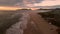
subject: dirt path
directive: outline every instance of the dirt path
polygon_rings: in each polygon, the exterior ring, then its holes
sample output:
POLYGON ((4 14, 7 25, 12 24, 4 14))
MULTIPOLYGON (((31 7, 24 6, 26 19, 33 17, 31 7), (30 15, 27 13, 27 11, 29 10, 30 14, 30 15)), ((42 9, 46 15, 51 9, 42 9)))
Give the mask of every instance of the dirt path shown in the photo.
POLYGON ((49 26, 48 22, 45 21, 41 16, 36 14, 37 13, 30 12, 32 13, 28 13, 30 16, 31 17, 29 22, 28 21, 27 29, 24 30, 24 34, 57 34, 56 30, 55 32, 56 28, 57 27, 50 27, 50 24, 49 26), (31 21, 33 21, 33 24, 30 22, 31 21), (52 30, 51 31, 51 29, 52 29, 52 30))

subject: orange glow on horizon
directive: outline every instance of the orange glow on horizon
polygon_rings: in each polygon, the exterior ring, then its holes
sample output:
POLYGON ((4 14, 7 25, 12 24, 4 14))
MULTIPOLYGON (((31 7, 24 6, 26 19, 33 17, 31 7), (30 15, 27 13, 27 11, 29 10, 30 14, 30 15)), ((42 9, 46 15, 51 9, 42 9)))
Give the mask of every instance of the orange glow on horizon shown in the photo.
POLYGON ((14 7, 4 6, 0 6, 0 10, 15 10, 20 9, 22 8, 14 7))
POLYGON ((31 10, 37 10, 39 8, 31 8, 31 10))
MULTIPOLYGON (((14 6, 0 6, 0 10, 15 10, 19 9, 23 9, 25 8, 22 8, 14 6)), ((39 8, 26 8, 26 9, 37 10, 39 8)))

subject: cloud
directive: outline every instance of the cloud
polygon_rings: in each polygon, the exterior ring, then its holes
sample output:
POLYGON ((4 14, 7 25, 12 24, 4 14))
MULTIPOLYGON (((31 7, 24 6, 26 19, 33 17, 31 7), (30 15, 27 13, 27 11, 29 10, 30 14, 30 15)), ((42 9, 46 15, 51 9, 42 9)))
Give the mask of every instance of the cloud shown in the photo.
POLYGON ((20 2, 21 4, 22 0, 0 0, 0 5, 12 6, 18 2, 20 2))
POLYGON ((60 5, 60 0, 53 0, 55 1, 49 0, 50 1, 46 0, 40 3, 36 3, 32 5, 37 6, 51 6, 56 5, 60 5))
POLYGON ((25 6, 31 7, 42 6, 49 6, 60 5, 60 0, 44 0, 44 1, 37 3, 32 4, 28 4, 25 6))
POLYGON ((0 0, 0 5, 4 5, 11 6, 17 6, 25 8, 23 7, 27 8, 26 7, 32 8, 30 7, 42 6, 49 6, 60 5, 60 0, 0 0))
POLYGON ((14 5, 17 5, 23 7, 29 7, 29 8, 35 6, 32 4, 39 3, 44 0, 23 0, 22 3, 19 3, 19 2, 14 5), (33 5, 34 6, 32 6, 32 5, 33 5))

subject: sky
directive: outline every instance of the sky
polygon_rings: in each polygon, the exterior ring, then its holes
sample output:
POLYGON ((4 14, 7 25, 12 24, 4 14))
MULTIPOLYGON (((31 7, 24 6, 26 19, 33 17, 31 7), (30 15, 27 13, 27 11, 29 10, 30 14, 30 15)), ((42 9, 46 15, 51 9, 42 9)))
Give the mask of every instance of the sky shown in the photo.
POLYGON ((43 6, 51 6, 60 5, 60 0, 0 0, 0 6, 14 6, 25 7, 29 7, 30 9, 30 7, 43 6))

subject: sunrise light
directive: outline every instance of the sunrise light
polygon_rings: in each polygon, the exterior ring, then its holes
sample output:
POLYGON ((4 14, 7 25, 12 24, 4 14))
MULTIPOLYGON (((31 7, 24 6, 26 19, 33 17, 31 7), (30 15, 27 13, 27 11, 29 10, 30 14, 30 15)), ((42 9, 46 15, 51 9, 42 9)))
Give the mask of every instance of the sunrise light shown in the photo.
POLYGON ((38 8, 31 8, 31 10, 36 10, 40 8, 38 8))
POLYGON ((20 9, 22 8, 14 7, 4 6, 0 6, 0 10, 15 10, 20 9))

